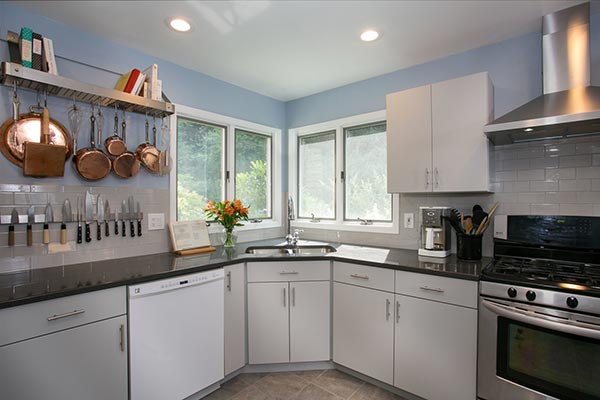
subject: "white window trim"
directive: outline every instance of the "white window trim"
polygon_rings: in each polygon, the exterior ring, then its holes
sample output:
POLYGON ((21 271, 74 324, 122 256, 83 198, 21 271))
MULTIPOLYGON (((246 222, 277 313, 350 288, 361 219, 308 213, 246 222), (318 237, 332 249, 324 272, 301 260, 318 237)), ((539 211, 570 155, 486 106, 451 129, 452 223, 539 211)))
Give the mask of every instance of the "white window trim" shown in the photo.
POLYGON ((375 222, 371 225, 362 225, 358 222, 343 220, 344 194, 344 184, 339 177, 344 167, 343 150, 343 136, 345 128, 377 122, 386 121, 386 110, 372 112, 343 118, 293 129, 289 129, 288 186, 289 194, 294 200, 297 216, 298 204, 298 176, 297 172, 298 166, 298 137, 328 131, 336 131, 336 213, 335 220, 323 220, 317 223, 310 222, 310 219, 299 218, 292 222, 293 227, 302 228, 381 233, 399 233, 400 196, 392 193, 392 222, 375 222))
MULTIPOLYGON (((244 226, 236 227, 236 230, 243 231, 277 228, 282 226, 281 183, 281 160, 282 156, 281 147, 281 130, 279 129, 239 119, 183 105, 175 104, 176 113, 170 116, 170 148, 173 165, 169 176, 170 198, 170 221, 176 221, 177 189, 177 117, 193 119, 226 127, 227 143, 225 169, 233 172, 235 156, 234 136, 235 128, 270 136, 272 148, 272 186, 271 190, 272 198, 272 218, 258 223, 245 222, 244 226)), ((234 191, 234 179, 233 173, 226 185, 226 198, 232 198, 234 191)), ((209 228, 209 233, 219 233, 223 228, 218 224, 212 224, 209 228)))

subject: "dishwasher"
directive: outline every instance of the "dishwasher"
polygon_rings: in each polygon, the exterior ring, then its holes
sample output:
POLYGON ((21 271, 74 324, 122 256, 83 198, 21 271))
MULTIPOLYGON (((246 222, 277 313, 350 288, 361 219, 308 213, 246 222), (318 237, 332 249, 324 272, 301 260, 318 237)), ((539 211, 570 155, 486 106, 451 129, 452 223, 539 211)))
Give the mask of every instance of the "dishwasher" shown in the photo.
POLYGON ((224 306, 223 269, 219 269, 135 285, 128 286, 129 320, 130 381, 130 400, 183 400, 220 381, 224 376, 224 306))

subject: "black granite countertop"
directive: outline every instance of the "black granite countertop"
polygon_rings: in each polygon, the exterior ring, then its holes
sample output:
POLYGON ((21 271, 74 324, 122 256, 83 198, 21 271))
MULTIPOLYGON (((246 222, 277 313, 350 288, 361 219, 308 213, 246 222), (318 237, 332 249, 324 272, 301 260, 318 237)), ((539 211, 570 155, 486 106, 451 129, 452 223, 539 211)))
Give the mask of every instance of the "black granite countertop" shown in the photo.
MULTIPOLYGON (((309 260, 330 259, 386 268, 438 275, 469 280, 478 280, 482 269, 492 260, 486 257, 479 261, 466 261, 457 259, 455 255, 440 259, 418 256, 416 250, 381 248, 343 244, 330 244, 338 250, 330 254, 315 256, 284 255, 268 256, 245 254, 246 247, 281 244, 282 239, 241 243, 229 250, 218 246, 217 251, 206 254, 187 256, 178 256, 168 253, 117 259, 5 273, 0 274, 0 308, 4 308, 60 297, 123 285, 134 284, 217 268, 236 263, 251 261, 271 261, 295 259, 309 260)), ((300 244, 312 244, 321 242, 305 242, 300 244)))

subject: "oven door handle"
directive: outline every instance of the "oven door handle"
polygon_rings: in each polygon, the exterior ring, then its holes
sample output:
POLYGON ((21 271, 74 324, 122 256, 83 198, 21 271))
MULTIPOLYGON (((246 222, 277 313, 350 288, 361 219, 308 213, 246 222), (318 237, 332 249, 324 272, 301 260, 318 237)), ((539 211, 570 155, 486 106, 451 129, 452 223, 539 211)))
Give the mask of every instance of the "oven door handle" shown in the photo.
POLYGON ((507 318, 561 332, 590 338, 600 340, 600 328, 595 328, 593 325, 581 323, 569 320, 564 320, 547 316, 543 316, 511 307, 491 302, 486 300, 482 300, 483 306, 494 313, 507 318))

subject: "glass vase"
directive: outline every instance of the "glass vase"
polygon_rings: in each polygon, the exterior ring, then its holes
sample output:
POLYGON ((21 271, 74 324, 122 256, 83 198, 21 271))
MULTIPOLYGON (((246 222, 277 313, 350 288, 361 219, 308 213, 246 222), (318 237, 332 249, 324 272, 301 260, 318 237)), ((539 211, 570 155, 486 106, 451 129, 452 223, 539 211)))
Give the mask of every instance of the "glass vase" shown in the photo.
POLYGON ((223 231, 223 235, 222 239, 223 245, 226 248, 231 248, 235 247, 235 244, 237 240, 237 235, 234 231, 233 227, 231 228, 224 228, 223 231))

